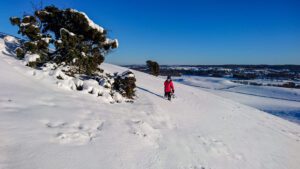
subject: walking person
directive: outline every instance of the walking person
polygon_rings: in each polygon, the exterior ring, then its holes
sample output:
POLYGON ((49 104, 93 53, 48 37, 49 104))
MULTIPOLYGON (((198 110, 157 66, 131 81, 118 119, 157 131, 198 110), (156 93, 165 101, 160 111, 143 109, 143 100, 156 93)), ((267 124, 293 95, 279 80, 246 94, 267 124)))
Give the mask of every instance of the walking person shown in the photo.
POLYGON ((170 100, 171 100, 171 97, 174 93, 175 92, 173 83, 171 77, 172 76, 167 76, 167 79, 164 83, 164 87, 165 97, 169 98, 167 99, 170 100))

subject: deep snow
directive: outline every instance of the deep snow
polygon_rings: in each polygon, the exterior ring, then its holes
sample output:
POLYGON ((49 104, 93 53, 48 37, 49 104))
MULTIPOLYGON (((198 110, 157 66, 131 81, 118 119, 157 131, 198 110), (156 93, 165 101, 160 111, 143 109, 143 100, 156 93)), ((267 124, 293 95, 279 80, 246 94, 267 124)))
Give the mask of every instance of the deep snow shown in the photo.
MULTIPOLYGON (((101 98, 59 87, 53 79, 42 76, 35 76, 32 69, 24 66, 22 62, 14 58, 5 48, 4 41, 0 39, 0 130, 0 169, 60 169, 64 168, 77 169, 91 169, 102 168, 117 169, 124 168, 132 169, 136 168, 159 169, 193 169, 197 168, 214 169, 297 169, 300 165, 299 157, 300 147, 300 126, 290 122, 236 102, 215 95, 209 92, 184 85, 175 82, 176 96, 178 97, 170 102, 162 98, 162 86, 164 79, 154 77, 134 70, 137 80, 137 100, 133 103, 112 104, 105 102, 101 98)), ((128 69, 108 64, 103 64, 102 69, 111 72, 121 72, 128 69)))

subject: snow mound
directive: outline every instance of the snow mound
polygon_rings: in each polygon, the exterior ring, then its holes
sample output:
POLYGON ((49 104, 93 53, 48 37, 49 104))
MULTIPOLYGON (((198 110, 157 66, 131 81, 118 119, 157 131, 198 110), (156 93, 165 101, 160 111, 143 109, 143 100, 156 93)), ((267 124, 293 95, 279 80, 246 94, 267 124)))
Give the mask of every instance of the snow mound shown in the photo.
POLYGON ((16 38, 12 36, 8 35, 7 35, 2 39, 7 43, 16 44, 20 44, 19 40, 16 38))
POLYGON ((30 62, 34 62, 38 60, 36 59, 39 59, 41 57, 37 54, 26 54, 24 58, 26 64, 30 62))
MULTIPOLYGON (((122 97, 124 96, 119 95, 117 92, 111 93, 111 85, 113 81, 113 79, 105 80, 105 78, 103 78, 98 81, 94 79, 82 79, 79 77, 73 77, 69 76, 64 73, 70 69, 70 67, 68 66, 61 65, 59 66, 54 63, 47 63, 43 68, 42 66, 42 71, 35 70, 33 74, 33 75, 37 77, 47 75, 52 78, 53 81, 56 81, 57 86, 68 90, 79 91, 82 93, 90 94, 96 97, 101 97, 101 100, 107 103, 112 103, 116 102, 119 103, 127 101, 128 100, 122 97)), ((45 77, 40 77, 43 78, 45 77)))

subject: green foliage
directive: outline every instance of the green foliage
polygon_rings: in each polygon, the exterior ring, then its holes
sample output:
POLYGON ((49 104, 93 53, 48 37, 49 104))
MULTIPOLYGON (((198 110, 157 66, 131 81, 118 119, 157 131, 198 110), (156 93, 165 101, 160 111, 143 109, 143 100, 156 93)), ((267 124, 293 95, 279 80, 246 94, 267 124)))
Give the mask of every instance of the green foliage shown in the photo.
POLYGON ((36 68, 39 64, 39 60, 31 62, 26 63, 28 64, 26 65, 33 68, 36 68))
POLYGON ((71 9, 61 10, 54 6, 48 6, 43 9, 44 10, 39 10, 35 12, 35 14, 40 20, 43 25, 44 29, 44 31, 52 31, 58 39, 60 36, 60 29, 63 28, 67 29, 76 34, 80 34, 83 35, 86 40, 100 41, 103 42, 106 40, 106 31, 102 32, 92 28, 89 24, 89 21, 84 13, 76 11, 77 10, 71 9))
POLYGON ((32 53, 37 53, 38 50, 37 43, 29 41, 27 43, 26 41, 23 45, 23 49, 25 49, 25 51, 30 51, 32 53))
POLYGON ((10 20, 11 24, 14 25, 20 25, 21 23, 21 19, 17 17, 11 17, 10 20))
POLYGON ((136 83, 135 85, 136 79, 134 75, 131 71, 127 71, 119 75, 115 75, 113 86, 114 89, 118 91, 125 97, 132 99, 135 95, 135 91, 136 83))
POLYGON ((41 55, 40 64, 48 61, 53 61, 59 64, 63 62, 71 66, 75 66, 75 73, 91 75, 98 71, 98 67, 104 60, 104 56, 112 49, 117 48, 118 44, 117 40, 111 40, 107 38, 107 32, 102 28, 92 22, 84 13, 71 9, 60 9, 54 6, 48 6, 43 9, 36 10, 33 16, 23 16, 23 18, 13 17, 10 18, 11 24, 19 27, 19 33, 28 38, 28 41, 24 43, 21 47, 23 51, 19 50, 18 58, 22 58, 28 52, 32 54, 37 54, 41 55), (51 43, 55 46, 54 52, 50 52, 48 48, 51 43), (56 37, 52 37, 50 34, 54 35, 56 37))
POLYGON ((147 61, 146 62, 146 63, 148 67, 148 69, 149 69, 151 74, 155 76, 158 76, 160 71, 159 64, 158 63, 154 61, 149 60, 147 61))
POLYGON ((15 53, 16 51, 16 55, 19 59, 23 59, 25 55, 24 50, 22 48, 18 47, 17 49, 16 47, 15 53))
MULTIPOLYGON (((21 59, 24 58, 25 54, 28 53, 33 54, 37 54, 41 56, 41 58, 47 58, 49 51, 48 46, 49 48, 49 44, 42 39, 46 37, 46 36, 50 36, 46 34, 45 35, 41 34, 41 31, 39 26, 39 22, 35 16, 23 16, 23 18, 13 17, 10 18, 11 24, 19 27, 18 33, 28 38, 28 41, 24 42, 20 47, 16 49, 16 53, 17 57, 21 59)), ((32 67, 36 67, 36 65, 38 65, 44 62, 44 59, 40 59, 34 63, 28 63, 28 66, 32 67)))

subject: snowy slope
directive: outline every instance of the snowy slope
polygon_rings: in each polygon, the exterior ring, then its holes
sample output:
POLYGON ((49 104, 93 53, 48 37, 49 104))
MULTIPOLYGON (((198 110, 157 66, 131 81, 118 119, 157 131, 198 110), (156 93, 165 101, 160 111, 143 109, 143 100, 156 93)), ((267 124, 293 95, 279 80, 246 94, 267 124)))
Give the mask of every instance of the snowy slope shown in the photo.
MULTIPOLYGON (((102 101, 102 99, 86 94, 59 88, 55 82, 45 76, 35 76, 33 69, 23 66, 22 62, 13 58, 5 49, 4 41, 0 39, 0 147, 0 169, 92 169, 101 168, 118 169, 123 168, 136 169, 180 169, 196 168, 215 169, 297 169, 300 165, 299 157, 300 147, 300 126, 252 108, 195 88, 175 83, 177 98, 170 102, 162 98, 162 86, 163 80, 140 72, 135 72, 138 86, 137 93, 139 98, 133 103, 110 104, 102 101)), ((125 68, 108 64, 102 64, 103 69, 111 72, 127 70, 125 68)))
POLYGON ((200 88, 225 98, 256 108, 272 114, 297 123, 300 124, 300 89, 293 89, 277 87, 265 86, 257 86, 236 84, 225 78, 204 77, 198 76, 183 76, 174 79, 177 81, 184 84, 195 87, 200 88))
MULTIPOLYGON (((300 91, 299 89, 291 88, 275 87, 269 86, 264 86, 244 85, 236 83, 235 83, 225 78, 206 77, 200 76, 184 76, 180 77, 174 77, 174 80, 183 84, 185 84, 191 86, 198 87, 206 89, 222 90, 227 91, 238 93, 251 95, 265 97, 285 100, 300 101, 300 91)), ((254 80, 250 81, 253 82, 257 82, 254 80)), ((261 80, 257 80, 258 83, 261 80)))

